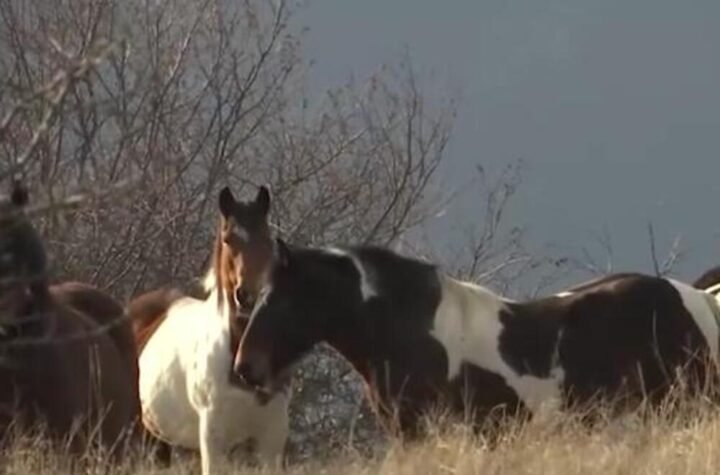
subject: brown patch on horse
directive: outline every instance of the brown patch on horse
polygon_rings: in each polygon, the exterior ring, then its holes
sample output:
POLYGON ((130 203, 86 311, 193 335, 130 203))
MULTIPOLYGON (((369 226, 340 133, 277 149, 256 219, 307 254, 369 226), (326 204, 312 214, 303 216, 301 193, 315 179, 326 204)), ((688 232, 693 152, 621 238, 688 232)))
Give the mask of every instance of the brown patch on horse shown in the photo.
POLYGON ((698 279, 694 281, 692 285, 696 288, 703 290, 709 289, 709 288, 720 284, 720 266, 716 266, 708 270, 701 275, 698 279))
POLYGON ((147 292, 133 299, 128 306, 128 312, 132 325, 133 333, 138 355, 142 352, 147 343, 157 329, 162 323, 166 317, 168 309, 176 301, 184 297, 184 294, 177 289, 173 288, 162 288, 147 292))
POLYGON ((140 414, 140 404, 137 391, 137 380, 129 376, 125 360, 110 336, 104 333, 94 333, 98 326, 93 318, 57 300, 50 293, 35 296, 33 315, 42 315, 40 331, 27 335, 20 331, 12 341, 7 341, 1 357, 0 372, 0 402, 13 410, 12 418, 28 428, 46 422, 50 437, 61 439, 71 434, 78 420, 83 424, 77 438, 73 440, 72 450, 84 451, 96 428, 101 445, 112 447, 132 432, 140 414))
POLYGON ((97 324, 107 328, 108 333, 115 343, 124 359, 129 373, 137 388, 139 373, 137 361, 138 353, 132 327, 123 307, 119 302, 106 293, 91 285, 79 282, 71 281, 57 284, 50 286, 50 292, 57 301, 93 318, 97 324))

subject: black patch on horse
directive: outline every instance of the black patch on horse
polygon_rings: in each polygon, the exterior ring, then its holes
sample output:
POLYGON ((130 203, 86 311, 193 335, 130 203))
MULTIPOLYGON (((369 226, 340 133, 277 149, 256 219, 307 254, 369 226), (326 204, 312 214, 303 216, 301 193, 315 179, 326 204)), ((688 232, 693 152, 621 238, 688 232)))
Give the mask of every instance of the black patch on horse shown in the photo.
POLYGON ((667 280, 640 275, 634 275, 593 289, 578 296, 570 297, 565 311, 563 330, 558 351, 565 374, 565 388, 570 397, 570 402, 583 402, 599 395, 623 393, 638 398, 645 396, 655 397, 664 394, 681 370, 691 385, 703 384, 705 368, 700 368, 704 362, 692 355, 708 348, 707 344, 693 317, 684 306, 682 298, 677 289, 667 280))
POLYGON ((531 303, 517 304, 508 304, 506 309, 500 311, 500 320, 504 328, 499 337, 499 350, 506 363, 519 375, 529 375, 541 378, 548 378, 552 369, 552 363, 557 351, 557 340, 563 312, 558 310, 562 304, 562 298, 550 298, 531 303))

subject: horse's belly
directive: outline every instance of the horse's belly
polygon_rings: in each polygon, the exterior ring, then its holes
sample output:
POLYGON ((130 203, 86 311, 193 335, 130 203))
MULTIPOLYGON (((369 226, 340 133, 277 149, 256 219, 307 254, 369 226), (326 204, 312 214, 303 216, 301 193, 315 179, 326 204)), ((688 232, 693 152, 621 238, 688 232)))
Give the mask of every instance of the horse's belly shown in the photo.
POLYGON ((141 398, 143 423, 147 429, 157 437, 172 444, 194 449, 198 449, 198 433, 199 427, 197 414, 187 398, 185 392, 169 390, 169 388, 159 388, 151 394, 143 394, 141 398))
POLYGON ((189 399, 186 381, 186 374, 178 360, 168 360, 168 353, 155 352, 156 348, 147 346, 140 357, 140 381, 139 388, 143 423, 148 430, 159 438, 174 445, 179 445, 189 448, 198 448, 198 416, 189 399))

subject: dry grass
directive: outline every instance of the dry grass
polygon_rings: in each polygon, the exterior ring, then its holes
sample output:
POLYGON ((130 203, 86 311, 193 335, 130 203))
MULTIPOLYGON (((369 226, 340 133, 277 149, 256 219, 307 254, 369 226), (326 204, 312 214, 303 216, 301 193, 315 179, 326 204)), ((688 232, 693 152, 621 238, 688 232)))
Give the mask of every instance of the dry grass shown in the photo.
MULTIPOLYGON (((720 412, 705 402, 701 408, 695 407, 673 412, 636 413, 620 418, 604 419, 591 429, 581 423, 577 417, 557 414, 525 425, 512 427, 494 447, 489 447, 485 440, 471 434, 465 425, 446 422, 431 424, 430 435, 422 442, 402 445, 396 442, 370 459, 348 451, 328 461, 290 466, 285 473, 301 475, 322 474, 344 475, 375 474, 536 474, 648 474, 669 473, 720 474, 720 412)), ((77 473, 130 474, 180 474, 200 473, 197 457, 184 457, 164 469, 153 467, 142 457, 136 457, 119 467, 109 467, 104 461, 87 457, 81 466, 74 466, 62 452, 49 450, 39 437, 18 437, 3 454, 4 474, 64 474, 77 473)), ((228 473, 271 474, 274 470, 237 467, 228 467, 228 473)))

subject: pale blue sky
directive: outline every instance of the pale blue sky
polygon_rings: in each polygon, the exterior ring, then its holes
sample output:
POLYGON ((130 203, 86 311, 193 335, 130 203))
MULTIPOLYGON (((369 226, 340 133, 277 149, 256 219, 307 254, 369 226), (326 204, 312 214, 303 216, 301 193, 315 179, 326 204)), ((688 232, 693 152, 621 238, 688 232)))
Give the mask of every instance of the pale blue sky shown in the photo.
MULTIPOLYGON (((360 78, 376 71, 380 64, 398 59, 407 47, 417 68, 438 84, 462 91, 462 101, 448 157, 448 181, 457 182, 478 162, 492 169, 518 157, 525 160, 524 184, 513 204, 511 219, 529 229, 528 242, 538 249, 557 248, 568 253, 593 241, 591 237, 606 228, 612 237, 616 269, 650 271, 647 222, 653 220, 661 249, 665 249, 677 234, 682 236, 687 255, 677 273, 688 280, 720 260, 720 1, 612 0, 595 1, 583 0, 309 0, 296 19, 310 28, 304 50, 315 62, 310 79, 315 88, 341 84, 353 73, 360 78)), ((469 198, 456 206, 455 213, 473 209, 469 198)))

